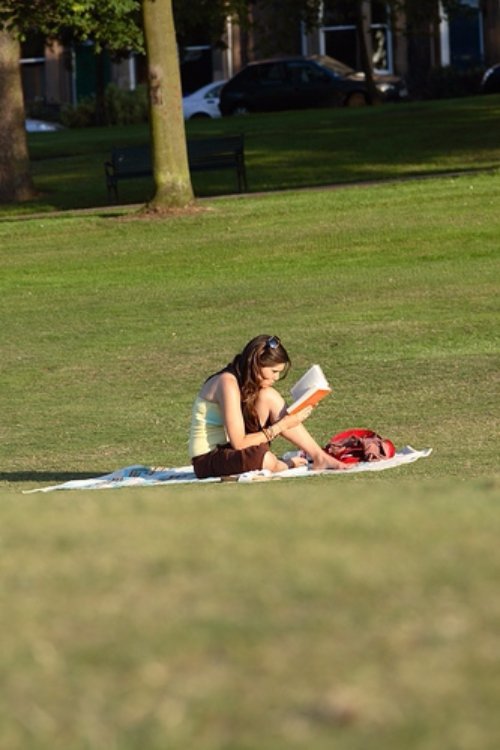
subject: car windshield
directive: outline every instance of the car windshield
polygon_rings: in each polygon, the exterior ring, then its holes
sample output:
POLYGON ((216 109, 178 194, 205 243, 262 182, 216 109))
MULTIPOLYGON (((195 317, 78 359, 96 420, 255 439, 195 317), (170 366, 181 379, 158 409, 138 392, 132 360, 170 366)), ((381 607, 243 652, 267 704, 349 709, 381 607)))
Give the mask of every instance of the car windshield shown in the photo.
POLYGON ((220 93, 220 91, 223 85, 223 83, 222 83, 215 86, 207 91, 204 97, 204 98, 209 99, 218 97, 220 93))
POLYGON ((327 55, 314 55, 308 58, 315 61, 319 64, 335 73, 338 76, 346 77, 356 72, 354 69, 340 61, 327 55))
POLYGON ((328 74, 320 68, 307 62, 297 61, 292 61, 287 64, 287 68, 294 83, 310 84, 311 83, 324 82, 329 80, 328 74))

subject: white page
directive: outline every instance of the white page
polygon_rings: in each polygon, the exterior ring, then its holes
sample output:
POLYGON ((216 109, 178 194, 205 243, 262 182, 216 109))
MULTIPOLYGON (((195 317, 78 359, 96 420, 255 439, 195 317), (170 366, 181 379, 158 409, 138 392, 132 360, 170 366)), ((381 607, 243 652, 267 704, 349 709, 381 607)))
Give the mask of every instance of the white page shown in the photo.
POLYGON ((330 387, 322 370, 318 364, 314 364, 295 384, 291 389, 291 394, 294 401, 300 398, 307 390, 320 388, 323 389, 329 389, 330 387))

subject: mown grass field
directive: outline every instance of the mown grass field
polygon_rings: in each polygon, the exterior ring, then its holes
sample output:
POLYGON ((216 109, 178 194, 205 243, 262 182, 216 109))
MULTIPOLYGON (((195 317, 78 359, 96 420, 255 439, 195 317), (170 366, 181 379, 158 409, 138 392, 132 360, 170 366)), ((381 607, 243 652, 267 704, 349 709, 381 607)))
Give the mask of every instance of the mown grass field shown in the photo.
POLYGON ((498 431, 498 254, 500 181, 496 172, 382 185, 204 200, 198 212, 148 222, 124 210, 0 221, 1 360, 0 381, 1 677, 0 747, 15 750, 255 750, 366 750, 496 750, 500 741, 498 619, 500 495, 496 438, 498 431), (401 444, 434 448, 431 457, 395 471, 243 486, 230 485, 24 495, 22 491, 131 464, 184 465, 191 401, 203 377, 229 359, 249 337, 262 330, 282 336, 295 366, 283 392, 312 361, 321 363, 335 391, 315 412, 308 425, 319 441, 348 426, 372 426, 401 444))

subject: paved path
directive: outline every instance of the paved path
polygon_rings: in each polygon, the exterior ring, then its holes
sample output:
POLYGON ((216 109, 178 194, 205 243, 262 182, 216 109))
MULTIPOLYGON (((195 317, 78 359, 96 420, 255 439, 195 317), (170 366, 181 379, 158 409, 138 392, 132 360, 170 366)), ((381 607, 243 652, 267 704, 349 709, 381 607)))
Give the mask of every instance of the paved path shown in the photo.
MULTIPOLYGON (((206 196, 195 198, 199 202, 209 202, 224 199, 233 199, 238 200, 264 196, 272 194, 284 194, 288 193, 336 190, 344 190, 362 187, 368 187, 405 182, 446 178, 455 178, 479 174, 495 173, 500 172, 500 165, 494 166, 461 169, 463 170, 438 171, 422 174, 412 174, 399 177, 351 182, 299 187, 294 187, 283 189, 242 193, 235 193, 212 196, 206 196)), ((144 204, 115 204, 77 209, 79 208, 9 215, 0 213, 0 222, 60 217, 79 216, 98 214, 106 216, 121 215, 140 210, 144 204)))

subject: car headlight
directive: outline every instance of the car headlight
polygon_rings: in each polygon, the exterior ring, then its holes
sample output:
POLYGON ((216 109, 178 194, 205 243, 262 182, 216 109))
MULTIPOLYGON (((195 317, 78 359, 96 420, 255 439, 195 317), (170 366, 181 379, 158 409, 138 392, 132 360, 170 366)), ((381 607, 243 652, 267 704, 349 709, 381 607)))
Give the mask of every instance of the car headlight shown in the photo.
POLYGON ((378 85, 377 83, 377 88, 381 93, 386 94, 390 92, 392 93, 395 89, 394 85, 387 83, 379 83, 378 85))

